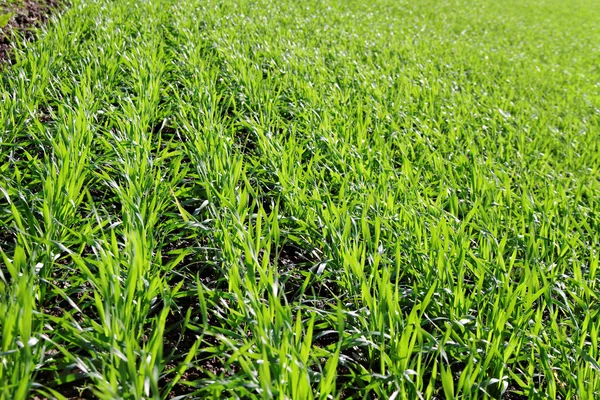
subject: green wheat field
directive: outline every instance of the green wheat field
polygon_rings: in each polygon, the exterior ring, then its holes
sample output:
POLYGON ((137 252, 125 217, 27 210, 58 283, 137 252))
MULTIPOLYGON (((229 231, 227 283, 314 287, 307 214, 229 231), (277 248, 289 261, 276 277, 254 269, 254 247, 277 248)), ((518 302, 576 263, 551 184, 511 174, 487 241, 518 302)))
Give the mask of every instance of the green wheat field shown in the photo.
POLYGON ((346 0, 74 0, 38 31, 36 41, 15 40, 10 62, 0 67, 0 399, 34 399, 549 399, 582 400, 600 399, 600 5, 596 0, 346 0))

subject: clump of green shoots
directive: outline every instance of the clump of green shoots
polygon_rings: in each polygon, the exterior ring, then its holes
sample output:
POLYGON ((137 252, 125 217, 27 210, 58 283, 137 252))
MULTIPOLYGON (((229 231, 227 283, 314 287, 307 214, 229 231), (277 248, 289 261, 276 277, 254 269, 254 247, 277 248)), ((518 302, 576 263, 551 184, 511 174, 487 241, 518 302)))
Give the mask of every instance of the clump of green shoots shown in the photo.
POLYGON ((17 47, 0 80, 0 397, 10 399, 89 397, 105 399, 229 398, 328 399, 457 399, 522 398, 583 399, 600 397, 599 313, 600 185, 600 55, 597 45, 599 9, 590 0, 506 3, 453 1, 271 1, 78 0, 39 33, 39 40, 17 47))

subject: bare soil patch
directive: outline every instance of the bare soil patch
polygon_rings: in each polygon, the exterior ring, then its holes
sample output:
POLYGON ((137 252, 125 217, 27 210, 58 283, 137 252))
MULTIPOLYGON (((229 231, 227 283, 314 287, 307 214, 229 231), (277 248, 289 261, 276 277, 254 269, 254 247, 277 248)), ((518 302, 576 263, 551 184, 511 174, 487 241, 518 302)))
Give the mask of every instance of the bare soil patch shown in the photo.
POLYGON ((40 26, 47 21, 50 15, 64 5, 64 1, 58 0, 0 0, 0 22, 3 16, 10 15, 8 23, 4 26, 0 27, 0 62, 5 62, 10 61, 10 57, 11 41, 18 37, 14 33, 21 33, 28 41, 34 37, 33 33, 35 28, 40 26))

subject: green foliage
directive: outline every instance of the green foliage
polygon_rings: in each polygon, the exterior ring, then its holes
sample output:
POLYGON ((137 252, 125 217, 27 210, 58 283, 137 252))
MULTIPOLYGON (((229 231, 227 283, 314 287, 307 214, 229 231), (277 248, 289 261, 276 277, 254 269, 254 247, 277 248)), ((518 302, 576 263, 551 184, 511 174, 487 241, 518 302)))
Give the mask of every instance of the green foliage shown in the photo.
POLYGON ((599 311, 600 185, 600 54, 597 43, 600 9, 590 0, 512 1, 343 1, 75 0, 62 17, 54 19, 35 42, 17 46, 13 64, 3 69, 0 82, 0 399, 61 398, 77 387, 82 398, 166 399, 176 395, 194 398, 337 399, 341 398, 448 399, 524 398, 587 399, 600 397, 599 311))
POLYGON ((0 13, 0 28, 4 28, 9 22, 13 15, 12 13, 0 13))

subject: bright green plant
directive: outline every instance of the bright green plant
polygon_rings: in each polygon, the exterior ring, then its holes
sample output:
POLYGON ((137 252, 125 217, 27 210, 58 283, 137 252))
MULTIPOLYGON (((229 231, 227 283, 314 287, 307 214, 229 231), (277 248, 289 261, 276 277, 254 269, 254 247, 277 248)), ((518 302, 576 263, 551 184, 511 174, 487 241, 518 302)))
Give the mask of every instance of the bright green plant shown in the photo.
POLYGON ((35 42, 16 46, 13 64, 2 69, 0 91, 0 398, 79 397, 142 399, 193 398, 335 399, 346 398, 435 399, 543 398, 584 399, 600 397, 599 313, 600 185, 600 55, 597 45, 599 10, 591 0, 533 2, 451 1, 315 1, 75 0, 63 15, 53 18, 35 42))
POLYGON ((0 15, 0 28, 4 28, 9 22, 13 15, 12 13, 3 13, 1 14, 0 15))

